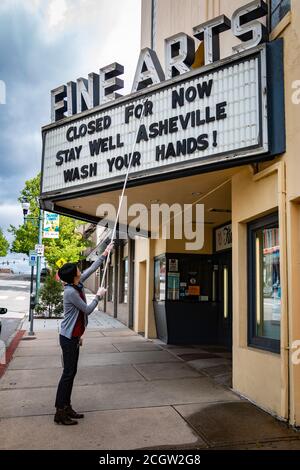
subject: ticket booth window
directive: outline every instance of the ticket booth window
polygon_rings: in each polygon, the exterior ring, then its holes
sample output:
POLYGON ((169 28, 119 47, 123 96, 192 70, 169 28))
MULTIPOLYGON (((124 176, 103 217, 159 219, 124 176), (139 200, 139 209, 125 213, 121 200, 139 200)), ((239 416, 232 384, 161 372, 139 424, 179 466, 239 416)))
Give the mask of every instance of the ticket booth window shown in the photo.
POLYGON ((280 267, 280 249, 278 215, 276 214, 249 224, 248 232, 249 256, 248 270, 249 284, 249 345, 276 352, 280 352, 280 333, 281 311, 281 290, 280 267))
POLYGON ((154 268, 155 275, 154 290, 154 300, 157 301, 163 301, 165 300, 166 292, 166 260, 165 256, 155 259, 154 268))

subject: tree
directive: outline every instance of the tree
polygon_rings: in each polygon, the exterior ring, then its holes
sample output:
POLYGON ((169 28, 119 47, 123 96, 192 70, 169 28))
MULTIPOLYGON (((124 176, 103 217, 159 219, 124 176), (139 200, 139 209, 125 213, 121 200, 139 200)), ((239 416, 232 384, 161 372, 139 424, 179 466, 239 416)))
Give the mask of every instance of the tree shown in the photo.
MULTIPOLYGON (((34 249, 36 243, 38 239, 38 228, 37 223, 29 219, 26 223, 17 227, 10 225, 9 232, 13 234, 14 238, 11 248, 13 252, 29 254, 29 251, 34 249)), ((37 176, 25 182, 25 186, 22 190, 18 199, 20 205, 25 196, 30 204, 29 213, 29 217, 38 218, 39 213, 38 200, 39 195, 40 191, 40 173, 37 176)))
MULTIPOLYGON (((78 262, 82 258, 82 253, 87 247, 91 246, 91 242, 83 237, 78 231, 79 226, 85 223, 65 216, 60 216, 60 230, 58 239, 44 239, 43 243, 45 246, 45 257, 49 266, 54 270, 57 270, 56 262, 62 258, 69 262, 78 262)), ((14 238, 12 245, 12 251, 16 252, 29 254, 29 250, 33 250, 38 238, 38 229, 36 221, 29 220, 31 217, 37 219, 39 215, 39 210, 38 201, 40 190, 40 173, 35 177, 25 182, 25 186, 21 192, 19 199, 20 203, 25 196, 30 204, 28 219, 26 224, 16 227, 11 225, 9 231, 13 234, 14 238)))
POLYGON ((35 311, 37 314, 41 314, 45 315, 50 318, 54 315, 55 316, 61 316, 63 312, 63 287, 61 282, 56 281, 53 275, 50 275, 45 278, 44 284, 41 289, 40 294, 39 304, 36 306, 35 311))
POLYGON ((9 248, 9 243, 5 237, 1 228, 0 229, 0 256, 6 256, 9 248))

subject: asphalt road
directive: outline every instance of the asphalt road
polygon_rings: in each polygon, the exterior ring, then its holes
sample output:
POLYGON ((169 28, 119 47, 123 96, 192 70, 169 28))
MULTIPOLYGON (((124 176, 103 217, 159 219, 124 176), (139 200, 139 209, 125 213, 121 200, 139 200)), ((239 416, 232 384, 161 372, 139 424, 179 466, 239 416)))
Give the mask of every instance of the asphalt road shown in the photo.
POLYGON ((29 309, 29 299, 30 277, 25 275, 8 275, 0 274, 0 307, 7 308, 8 310, 7 314, 1 315, 0 320, 2 324, 2 329, 0 339, 8 345, 9 341, 12 337, 13 333, 17 330, 20 324, 23 320, 29 309))

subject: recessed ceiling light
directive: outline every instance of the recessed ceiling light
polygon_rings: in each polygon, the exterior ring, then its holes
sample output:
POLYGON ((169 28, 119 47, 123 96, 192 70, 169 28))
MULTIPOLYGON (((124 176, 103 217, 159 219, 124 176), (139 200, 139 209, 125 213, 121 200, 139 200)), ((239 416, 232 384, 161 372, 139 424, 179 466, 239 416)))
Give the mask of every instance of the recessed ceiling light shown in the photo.
POLYGON ((74 209, 81 209, 82 207, 83 206, 75 205, 71 207, 74 209))
POLYGON ((203 193, 200 192, 192 192, 192 196, 199 196, 203 193))

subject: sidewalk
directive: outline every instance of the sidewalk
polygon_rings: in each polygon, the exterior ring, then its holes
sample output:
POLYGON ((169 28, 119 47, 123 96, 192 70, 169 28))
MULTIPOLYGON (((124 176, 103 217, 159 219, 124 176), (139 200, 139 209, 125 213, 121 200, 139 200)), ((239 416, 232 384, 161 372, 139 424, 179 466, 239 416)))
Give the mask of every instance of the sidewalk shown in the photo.
MULTIPOLYGON (((246 401, 241 399, 227 388, 202 372, 191 367, 180 357, 185 355, 187 347, 168 348, 156 342, 149 341, 123 326, 106 328, 89 328, 85 334, 73 396, 73 405, 76 410, 85 412, 85 418, 72 428, 53 424, 54 403, 56 388, 61 372, 61 361, 57 331, 45 329, 36 333, 36 340, 24 335, 7 370, 0 382, 0 449, 159 449, 163 448, 182 449, 232 448, 237 449, 300 449, 300 435, 246 401)), ((105 315, 107 324, 112 320, 105 315)))
MULTIPOLYGON (((117 320, 106 314, 96 309, 89 317, 89 329, 94 329, 121 328, 125 328, 125 326, 117 320)), ((38 319, 34 318, 34 333, 45 332, 49 330, 53 332, 54 330, 58 333, 60 325, 62 320, 53 318, 51 319, 38 319)), ((24 321, 22 325, 22 329, 29 332, 30 324, 27 316, 24 321)))

